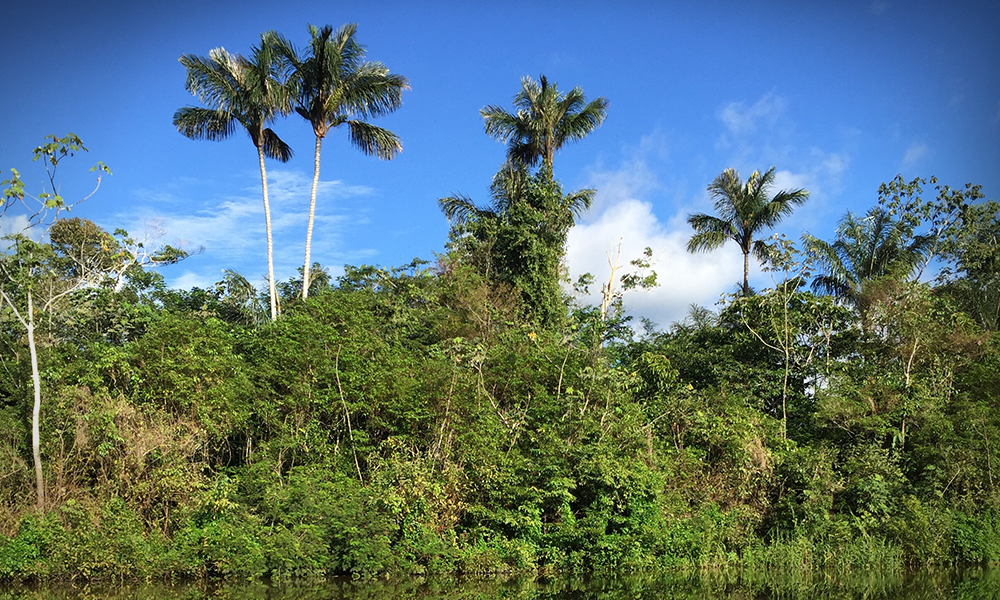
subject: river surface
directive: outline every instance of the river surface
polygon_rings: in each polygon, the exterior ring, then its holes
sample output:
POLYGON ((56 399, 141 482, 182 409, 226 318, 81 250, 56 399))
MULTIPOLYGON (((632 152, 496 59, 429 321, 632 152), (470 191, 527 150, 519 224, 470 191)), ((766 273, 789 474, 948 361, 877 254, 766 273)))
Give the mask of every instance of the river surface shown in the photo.
POLYGON ((312 584, 212 583, 116 585, 108 584, 29 586, 0 588, 0 600, 30 599, 35 600, 198 600, 202 599, 293 600, 585 600, 716 600, 763 600, 770 599, 795 600, 874 599, 943 600, 1000 599, 1000 569, 954 571, 922 571, 905 575, 879 576, 871 573, 833 574, 711 573, 694 575, 648 574, 611 577, 528 579, 403 580, 366 582, 338 581, 312 584))

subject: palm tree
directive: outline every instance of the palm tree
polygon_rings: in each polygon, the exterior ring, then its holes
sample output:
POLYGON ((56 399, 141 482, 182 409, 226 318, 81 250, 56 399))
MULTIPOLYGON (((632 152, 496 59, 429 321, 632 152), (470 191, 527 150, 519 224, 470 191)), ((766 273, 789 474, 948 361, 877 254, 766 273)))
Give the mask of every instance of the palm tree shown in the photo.
POLYGON ((485 106, 480 112, 485 122, 485 132, 495 139, 508 145, 508 160, 516 164, 534 166, 541 162, 551 178, 554 155, 566 142, 581 140, 601 125, 606 117, 608 102, 603 96, 587 103, 582 88, 576 87, 566 94, 559 93, 554 83, 550 86, 545 76, 541 75, 538 83, 528 76, 522 78, 522 90, 513 98, 516 112, 512 113, 496 105, 485 106))
POLYGON ((714 206, 719 216, 698 213, 688 216, 688 222, 696 232, 686 245, 689 252, 709 251, 719 248, 728 240, 733 240, 738 244, 744 256, 742 294, 747 297, 751 292, 749 282, 749 257, 751 252, 760 260, 764 260, 767 254, 767 245, 762 241, 753 239, 762 229, 774 227, 785 216, 791 213, 796 205, 801 205, 809 196, 808 191, 801 189, 780 191, 771 198, 769 194, 775 175, 775 168, 771 167, 766 173, 754 171, 744 184, 735 169, 727 169, 708 186, 708 191, 715 201, 714 206))
POLYGON ((261 177, 265 218, 271 319, 276 320, 278 312, 273 263, 273 248, 265 157, 287 162, 292 157, 292 150, 274 131, 266 126, 278 117, 290 113, 294 94, 287 84, 287 64, 283 56, 283 40, 273 32, 262 34, 260 45, 254 47, 250 58, 230 53, 221 47, 211 50, 207 58, 188 54, 182 55, 180 61, 187 69, 186 89, 209 107, 184 107, 174 113, 173 123, 182 134, 193 139, 221 140, 230 137, 240 126, 247 131, 257 151, 261 177))
POLYGON ((867 312, 866 287, 873 281, 887 276, 902 279, 910 277, 923 262, 934 243, 933 236, 912 236, 912 226, 905 222, 893 219, 889 211, 879 205, 869 210, 865 217, 859 218, 849 211, 841 221, 836 232, 836 240, 831 244, 807 234, 803 236, 806 247, 815 257, 825 272, 814 279, 812 286, 814 290, 833 295, 859 310, 864 318, 867 312))
POLYGON ((320 167, 321 143, 331 128, 347 125, 350 142, 364 154, 386 160, 393 159, 402 149, 401 141, 394 132, 366 123, 365 118, 381 116, 392 112, 401 106, 401 91, 410 88, 405 77, 391 73, 381 62, 363 62, 366 50, 354 39, 357 24, 347 24, 335 31, 329 25, 319 29, 310 25, 311 40, 308 54, 303 61, 292 53, 289 57, 295 66, 297 83, 299 88, 297 112, 311 123, 315 136, 314 169, 311 191, 306 241, 302 291, 302 299, 308 298, 311 261, 311 244, 320 167))
POLYGON ((560 266, 565 250, 566 236, 576 219, 589 208, 592 198, 592 189, 563 194, 558 182, 552 181, 550 173, 545 168, 529 176, 520 171, 513 173, 514 190, 504 186, 493 186, 491 206, 482 207, 473 202, 467 195, 458 195, 440 199, 439 206, 452 224, 450 249, 476 268, 492 282, 505 284, 520 290, 528 314, 542 323, 553 323, 564 312, 560 284, 560 266))
MULTIPOLYGON (((524 190, 528 185, 531 176, 524 167, 507 161, 502 167, 500 172, 495 176, 490 188, 492 201, 489 207, 478 206, 469 196, 462 194, 438 199, 439 207, 452 224, 460 227, 472 221, 492 221, 503 222, 509 218, 511 206, 517 198, 524 198, 524 190)), ((584 189, 562 195, 558 207, 558 211, 570 213, 574 220, 582 216, 592 206, 595 189, 584 189)), ((545 175, 546 179, 550 179, 550 175, 545 175)))

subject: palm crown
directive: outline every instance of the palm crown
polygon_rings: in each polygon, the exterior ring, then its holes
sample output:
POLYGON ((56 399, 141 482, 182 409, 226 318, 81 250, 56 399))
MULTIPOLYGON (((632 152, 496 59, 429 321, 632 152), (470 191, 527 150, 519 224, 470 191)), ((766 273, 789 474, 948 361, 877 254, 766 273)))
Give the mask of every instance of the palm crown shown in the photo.
POLYGON ((189 54, 182 55, 180 61, 187 69, 186 89, 209 107, 184 107, 175 112, 173 122, 182 134, 193 139, 216 141, 228 138, 241 126, 245 129, 255 146, 263 150, 266 157, 285 162, 291 158, 292 150, 266 125, 291 111, 293 97, 288 86, 284 84, 287 73, 276 46, 277 37, 272 34, 264 34, 261 45, 254 47, 251 59, 227 52, 224 48, 212 49, 207 58, 189 54))
POLYGON ((399 138, 393 132, 369 124, 363 119, 387 115, 400 107, 402 90, 409 89, 407 78, 393 73, 381 62, 364 62, 365 50, 354 38, 357 28, 357 24, 347 24, 334 31, 329 25, 320 29, 310 25, 311 37, 308 56, 304 60, 293 57, 298 88, 298 105, 295 111, 312 124, 316 136, 322 138, 333 128, 347 124, 352 144, 364 153, 386 159, 393 158, 402 148, 399 138))
POLYGON ((602 124, 606 116, 608 102, 603 96, 588 103, 581 88, 575 87, 566 94, 559 93, 555 84, 550 85, 545 76, 541 75, 538 83, 528 76, 522 78, 522 90, 513 98, 516 112, 512 113, 496 105, 485 106, 480 112, 485 122, 486 134, 508 145, 508 160, 534 167, 540 161, 551 172, 555 152, 567 142, 583 139, 602 124))
POLYGON ((809 197, 808 191, 801 189, 780 191, 771 197, 770 192, 775 176, 775 168, 771 167, 766 173, 754 171, 744 184, 735 169, 727 169, 707 187, 719 216, 697 213, 688 217, 688 222, 696 232, 686 245, 689 252, 709 251, 719 248, 728 240, 736 241, 744 256, 744 275, 742 289, 744 295, 749 295, 749 256, 752 252, 760 261, 767 257, 767 246, 763 241, 754 239, 761 230, 773 227, 809 197))
POLYGON ((813 289, 833 295, 866 313, 865 287, 874 280, 888 276, 899 278, 909 277, 924 260, 934 241, 931 236, 915 236, 910 239, 910 226, 905 222, 893 219, 889 211, 882 207, 874 207, 861 219, 849 211, 838 226, 835 241, 831 244, 807 234, 803 236, 805 243, 825 272, 815 278, 812 284, 813 289))

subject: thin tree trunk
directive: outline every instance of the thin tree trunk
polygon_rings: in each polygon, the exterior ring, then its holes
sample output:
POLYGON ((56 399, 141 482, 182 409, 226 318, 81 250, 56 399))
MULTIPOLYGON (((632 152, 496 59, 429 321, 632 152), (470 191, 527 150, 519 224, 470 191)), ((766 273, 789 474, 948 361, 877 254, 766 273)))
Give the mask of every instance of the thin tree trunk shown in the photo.
POLYGON ((263 147, 258 147, 259 166, 261 175, 266 230, 267 246, 268 278, 270 305, 270 313, 272 321, 277 320, 277 299, 273 265, 273 253, 272 232, 267 183, 263 147))
POLYGON ((36 347, 34 336, 34 321, 32 292, 28 291, 28 298, 27 333, 31 364, 34 400, 32 415, 32 449, 36 483, 36 503, 39 511, 44 510, 45 500, 44 480, 40 452, 40 420, 41 386, 36 347))
POLYGON ((314 157, 314 172, 312 182, 305 249, 305 260, 303 273, 302 296, 303 300, 307 299, 310 282, 311 250, 311 243, 313 227, 318 183, 320 171, 320 158, 322 137, 317 135, 316 139, 314 157))
POLYGON ((743 293, 744 297, 749 297, 749 286, 748 282, 749 268, 749 253, 745 252, 744 255, 744 266, 743 270, 744 274, 743 287, 743 293))

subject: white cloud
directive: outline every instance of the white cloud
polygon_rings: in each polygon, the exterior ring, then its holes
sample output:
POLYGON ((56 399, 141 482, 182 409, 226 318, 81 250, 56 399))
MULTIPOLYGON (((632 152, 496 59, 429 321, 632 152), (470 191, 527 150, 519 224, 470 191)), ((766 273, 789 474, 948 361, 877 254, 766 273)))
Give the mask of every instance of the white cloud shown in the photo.
POLYGON ((190 270, 186 270, 179 276, 172 278, 170 286, 177 289, 188 290, 195 287, 203 289, 210 289, 214 284, 222 279, 222 275, 221 270, 217 275, 213 277, 203 272, 195 272, 190 270))
POLYGON ((742 136, 755 132, 761 122, 768 125, 772 125, 785 113, 788 103, 786 99, 770 91, 749 107, 744 102, 730 102, 724 105, 719 113, 719 117, 733 135, 742 136))
MULTIPOLYGON (((648 317, 663 328, 686 317, 691 304, 711 306, 725 293, 733 292, 742 280, 743 255, 732 241, 712 253, 689 254, 685 248, 693 232, 686 217, 693 212, 715 212, 705 187, 717 173, 699 175, 693 193, 680 174, 661 181, 658 173, 671 173, 668 148, 661 135, 654 133, 623 153, 626 157, 619 168, 590 172, 590 185, 598 190, 593 210, 569 233, 566 258, 571 282, 587 271, 596 278, 587 302, 599 304, 601 284, 610 276, 609 256, 613 259, 620 240, 622 272, 627 272, 629 261, 640 256, 646 247, 652 248, 660 286, 647 292, 631 292, 624 297, 626 308, 631 315, 648 317), (671 215, 663 220, 653 210, 654 202, 660 214, 671 215), (667 158, 655 163, 653 158, 667 158)), ((745 179, 752 170, 778 166, 773 191, 803 188, 810 192, 810 200, 782 221, 777 230, 796 240, 802 231, 822 229, 838 219, 844 206, 834 202, 840 194, 852 160, 847 153, 821 149, 797 139, 795 123, 787 116, 788 101, 771 91, 752 103, 728 102, 717 112, 724 132, 718 147, 722 165, 737 168, 745 179)), ((773 284, 754 260, 751 266, 751 285, 759 289, 773 284)))
POLYGON ((615 171, 594 171, 590 173, 590 186, 598 190, 596 197, 590 211, 585 215, 584 220, 589 221, 600 217, 606 210, 623 201, 639 196, 644 196, 656 189, 659 185, 655 174, 642 157, 635 157, 626 161, 622 167, 615 171))
POLYGON ((653 269, 657 272, 660 286, 649 291, 628 293, 624 299, 626 308, 631 315, 648 317, 662 328, 684 319, 691 303, 712 305, 723 292, 731 290, 742 274, 742 256, 733 245, 705 254, 689 254, 685 246, 692 233, 685 220, 685 215, 679 214, 668 223, 661 222, 653 212, 650 203, 631 198, 613 202, 593 221, 575 226, 569 233, 566 260, 571 280, 575 281, 581 274, 588 272, 594 275, 596 282, 587 301, 594 304, 600 304, 600 287, 610 276, 609 256, 613 262, 621 242, 621 267, 616 280, 630 268, 629 261, 642 255, 644 248, 649 247, 653 250, 653 269))
MULTIPOLYGON (((176 245, 190 251, 203 245, 205 253, 185 260, 186 271, 171 282, 176 287, 204 286, 219 280, 221 268, 235 268, 252 280, 259 274, 267 271, 265 226, 260 184, 249 173, 237 193, 199 199, 200 188, 197 182, 185 182, 170 193, 142 194, 140 208, 116 217, 129 231, 142 231, 152 225, 159 233, 157 242, 176 245), (187 209, 168 211, 168 207, 192 207, 187 209)), ((268 173, 275 274, 278 281, 293 276, 302 263, 311 183, 311 177, 301 172, 272 169, 268 173)), ((364 248, 349 250, 342 248, 341 233, 345 227, 367 224, 370 219, 352 203, 343 201, 374 194, 372 187, 347 185, 341 181, 320 181, 317 192, 317 207, 312 243, 312 260, 328 265, 337 264, 340 260, 371 256, 375 250, 364 248)))
POLYGON ((22 233, 28 226, 28 220, 26 215, 22 214, 17 214, 9 213, 0 218, 0 237, 12 234, 22 233))
POLYGON ((929 154, 929 149, 927 145, 922 143, 912 143, 907 149, 903 159, 903 166, 912 166, 929 154))

